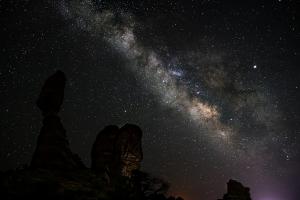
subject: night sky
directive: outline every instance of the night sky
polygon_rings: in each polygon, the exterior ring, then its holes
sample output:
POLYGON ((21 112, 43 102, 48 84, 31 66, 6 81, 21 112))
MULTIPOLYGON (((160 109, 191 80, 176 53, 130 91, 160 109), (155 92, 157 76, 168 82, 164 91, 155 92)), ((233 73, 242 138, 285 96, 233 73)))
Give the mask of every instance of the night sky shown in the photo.
POLYGON ((296 16, 298 0, 243 1, 201 0, 163 1, 108 1, 102 0, 44 1, 17 0, 13 1, 1 1, 0 92, 0 169, 5 170, 19 167, 30 162, 42 123, 42 116, 35 103, 43 83, 49 76, 59 69, 66 73, 67 79, 63 108, 60 114, 73 151, 79 154, 88 167, 90 163, 90 150, 98 132, 107 125, 114 124, 121 126, 127 123, 134 123, 142 127, 144 157, 142 169, 166 180, 171 184, 170 194, 181 196, 187 200, 214 200, 221 197, 226 190, 226 183, 231 177, 250 187, 253 200, 299 200, 300 176, 300 102, 299 20, 296 16))

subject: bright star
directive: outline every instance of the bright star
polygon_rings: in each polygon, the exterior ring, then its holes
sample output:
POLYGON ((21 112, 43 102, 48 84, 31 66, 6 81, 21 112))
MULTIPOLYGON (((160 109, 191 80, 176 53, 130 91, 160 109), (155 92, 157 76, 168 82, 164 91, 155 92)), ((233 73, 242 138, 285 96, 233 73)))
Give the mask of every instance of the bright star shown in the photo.
POLYGON ((175 76, 181 77, 183 75, 183 71, 181 70, 177 70, 179 69, 175 70, 170 70, 170 73, 175 76))

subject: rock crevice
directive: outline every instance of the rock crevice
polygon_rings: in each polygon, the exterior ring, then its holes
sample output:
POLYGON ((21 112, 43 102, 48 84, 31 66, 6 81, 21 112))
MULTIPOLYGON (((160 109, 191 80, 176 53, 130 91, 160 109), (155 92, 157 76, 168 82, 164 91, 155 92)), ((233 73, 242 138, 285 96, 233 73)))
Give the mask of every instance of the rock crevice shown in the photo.
POLYGON ((132 124, 126 124, 120 129, 116 126, 111 125, 104 128, 98 135, 92 148, 91 156, 92 158, 92 164, 91 168, 96 171, 101 171, 105 170, 110 176, 117 176, 119 175, 124 176, 131 177, 132 173, 140 168, 140 164, 143 158, 142 147, 142 133, 141 129, 137 126, 132 124))

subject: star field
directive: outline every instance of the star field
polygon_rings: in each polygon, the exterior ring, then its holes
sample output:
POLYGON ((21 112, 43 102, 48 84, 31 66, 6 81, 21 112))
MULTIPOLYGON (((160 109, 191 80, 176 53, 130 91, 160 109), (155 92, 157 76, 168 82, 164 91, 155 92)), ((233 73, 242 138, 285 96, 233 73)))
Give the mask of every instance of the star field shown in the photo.
POLYGON ((1 170, 16 168, 30 161, 41 125, 41 117, 35 103, 44 79, 58 69, 65 71, 67 78, 66 93, 61 116, 73 151, 79 154, 86 164, 90 163, 90 149, 98 132, 108 124, 122 125, 129 122, 139 125, 143 131, 143 169, 171 182, 170 194, 183 196, 186 200, 219 199, 225 191, 225 183, 232 177, 250 187, 253 200, 296 200, 299 196, 300 176, 299 172, 300 162, 299 89, 300 83, 299 48, 296 44, 299 39, 299 26, 296 17, 296 0, 252 1, 243 2, 210 0, 196 1, 96 1, 85 0, 61 1, 48 0, 42 2, 22 1, 1 2, 2 39, 1 46, 0 91, 1 99, 0 158, 1 170))

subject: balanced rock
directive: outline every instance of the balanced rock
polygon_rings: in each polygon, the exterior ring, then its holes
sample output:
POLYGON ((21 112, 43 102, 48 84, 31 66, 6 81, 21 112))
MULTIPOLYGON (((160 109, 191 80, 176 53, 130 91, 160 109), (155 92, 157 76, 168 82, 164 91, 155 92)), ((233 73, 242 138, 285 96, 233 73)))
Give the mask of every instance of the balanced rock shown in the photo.
POLYGON ((66 81, 65 74, 61 71, 57 71, 57 72, 48 78, 45 82, 42 88, 42 90, 37 101, 37 105, 41 110, 44 116, 48 115, 49 114, 56 114, 58 113, 63 102, 64 94, 65 83, 66 81))
POLYGON ((222 200, 251 200, 250 193, 250 189, 248 187, 244 187, 240 182, 233 180, 229 180, 229 182, 227 184, 227 193, 224 195, 222 200))
POLYGON ((84 166, 79 157, 71 152, 68 141, 66 136, 66 132, 62 124, 60 119, 57 115, 60 109, 61 105, 63 101, 65 82, 65 76, 63 72, 59 71, 47 79, 43 87, 40 95, 37 102, 37 106, 41 109, 44 117, 43 122, 43 126, 39 135, 36 148, 31 162, 31 168, 58 169, 72 169, 83 168, 84 166))
POLYGON ((142 138, 142 131, 137 125, 127 124, 120 129, 116 126, 108 126, 103 129, 98 135, 92 149, 92 169, 96 171, 103 172, 108 172, 108 175, 111 177, 120 175, 130 177, 134 170, 138 170, 143 157, 141 140, 142 138))

